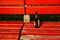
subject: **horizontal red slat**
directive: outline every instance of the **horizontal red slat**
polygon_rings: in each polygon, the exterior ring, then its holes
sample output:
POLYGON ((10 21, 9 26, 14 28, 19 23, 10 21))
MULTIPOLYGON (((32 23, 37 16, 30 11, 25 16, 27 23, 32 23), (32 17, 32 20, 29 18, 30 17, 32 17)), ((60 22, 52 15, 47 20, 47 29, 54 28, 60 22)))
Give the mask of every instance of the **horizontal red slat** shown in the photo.
POLYGON ((23 5, 24 4, 24 0, 0 0, 0 5, 23 5))
MULTIPOLYGON (((33 0, 26 0, 26 4, 32 4, 30 5, 37 4, 60 4, 60 0, 37 0, 39 1, 35 0, 31 1, 33 0)), ((1 0, 0 3, 0 5, 23 5, 24 4, 24 0, 1 0)))
POLYGON ((17 39, 18 38, 18 34, 0 34, 0 39, 17 39))
MULTIPOLYGON (((25 24, 24 29, 26 31, 26 34, 28 32, 28 35, 31 32, 31 34, 34 34, 35 32, 37 34, 36 32, 39 32, 39 35, 41 33, 43 34, 42 32, 44 32, 48 34, 51 33, 51 36, 53 33, 55 34, 56 32, 58 36, 60 31, 59 28, 60 28, 60 22, 45 22, 42 25, 39 29, 34 28, 33 22, 32 23, 27 23, 25 24), (54 26, 56 26, 54 27, 54 26), (52 27, 51 27, 52 26, 52 27), (56 27, 56 28, 55 28, 56 27)), ((0 22, 0 33, 18 33, 23 24, 22 22, 20 23, 20 22, 0 22), (5 30, 5 31, 4 30, 5 30), (9 31, 8 31, 9 30, 9 31)))
MULTIPOLYGON (((60 14, 60 6, 33 6, 31 7, 27 6, 26 11, 27 14, 35 14, 36 10, 38 13, 39 14, 60 14)), ((24 7, 19 7, 15 8, 11 7, 12 8, 0 8, 0 14, 24 14, 24 7)))
POLYGON ((17 39, 0 39, 1 40, 19 40, 17 39))
POLYGON ((53 38, 40 38, 37 40, 46 40, 44 39, 51 40, 60 40, 60 38, 55 38, 51 37, 53 38))
MULTIPOLYGON (((0 22, 0 29, 20 29, 21 26, 22 28, 23 23, 24 22, 0 22), (13 26, 13 27, 12 28, 12 26, 13 26)), ((40 27, 43 28, 53 28, 57 29, 58 28, 59 30, 60 26, 60 22, 43 22, 42 26, 40 27)), ((30 23, 25 23, 24 27, 25 26, 24 28, 34 28, 34 23, 32 22, 30 23), (28 26, 30 27, 27 27, 28 26)))
POLYGON ((24 8, 23 7, 19 8, 20 7, 16 8, 0 8, 0 14, 24 14, 24 8))
MULTIPOLYGON (((0 40, 3 39, 9 39, 7 40, 11 39, 14 40, 12 39, 17 39, 18 40, 18 35, 14 34, 1 34, 0 39, 0 40), (6 36, 3 36, 4 35, 6 36), (8 36, 9 36, 9 37, 8 38, 8 36)), ((41 38, 45 39, 47 38, 48 39, 60 39, 60 36, 45 36, 37 35, 33 35, 33 37, 40 36, 39 37, 38 39, 43 39, 41 38)), ((24 35, 24 37, 29 37, 26 35, 24 35)), ((32 37, 32 35, 29 36, 32 37)), ((33 38, 33 39, 34 39, 35 38, 33 38)))
MULTIPOLYGON (((22 28, 23 23, 24 22, 0 22, 0 29, 20 29, 21 26, 22 28)), ((43 28, 47 28, 47 30, 50 30, 48 28, 50 28, 55 29, 53 28, 58 29, 60 28, 60 22, 43 22, 42 27, 41 25, 42 30, 43 28)), ((25 26, 24 28, 28 28, 26 29, 32 28, 34 31, 34 23, 32 22, 28 23, 25 23, 24 27, 25 26), (30 27, 27 27, 28 26, 30 27)))
POLYGON ((60 6, 34 6, 32 7, 27 7, 26 11, 28 15, 29 14, 35 14, 36 10, 38 13, 39 14, 60 14, 60 6))
MULTIPOLYGON (((32 0, 34 1, 30 0, 26 0, 26 4, 33 4, 31 5, 36 4, 60 4, 60 0, 32 0)), ((22 4, 20 5, 24 4, 24 0, 1 0, 0 3, 0 5, 19 5, 22 4)))
POLYGON ((37 4, 60 4, 60 0, 32 0, 34 1, 30 0, 26 0, 26 4, 32 4, 30 5, 37 4))
MULTIPOLYGON (((51 30, 51 29, 50 30, 46 30, 47 29, 43 30, 43 29, 40 29, 38 30, 38 29, 35 29, 35 30, 32 29, 32 30, 31 29, 28 29, 28 30, 25 29, 25 30, 23 29, 23 32, 22 33, 23 35, 44 35, 47 34, 47 35, 55 35, 56 36, 56 35, 59 35, 60 36, 60 30, 51 30), (36 33, 34 34, 34 33, 36 33), (55 35, 55 34, 57 34, 55 35), (37 33, 38 32, 38 33, 37 33)), ((0 34, 16 34, 16 33, 19 33, 19 30, 17 30, 15 29, 15 30, 12 30, 10 29, 10 30, 5 30, 3 29, 3 30, 0 30, 0 34)))
POLYGON ((38 32, 25 32, 21 34, 24 35, 39 35, 50 36, 60 36, 60 33, 46 33, 42 32, 44 33, 38 32))
MULTIPOLYGON (((53 39, 56 39, 56 40, 60 39, 59 35, 60 36, 60 22, 44 22, 40 28, 37 29, 36 28, 34 28, 34 25, 33 22, 30 23, 26 23, 22 33, 23 36, 27 36, 27 35, 39 36, 40 35, 41 38, 38 38, 38 40, 42 39, 43 38, 43 39, 46 39, 47 38, 48 40, 50 39, 53 40, 53 39), (42 37, 43 35, 44 37, 42 37), (47 37, 47 36, 49 36, 47 37), (50 37, 48 38, 48 37, 50 37), (55 26, 55 27, 54 26, 55 26), (52 37, 51 37, 52 36, 52 37)), ((23 22, 0 22, 0 40, 18 40, 18 37, 19 37, 19 31, 21 26, 22 28, 23 22)), ((35 40, 35 39, 34 39, 35 40)))
MULTIPOLYGON (((23 36, 26 36, 26 35, 34 35, 35 36, 36 35, 37 36, 37 35, 40 35, 41 36, 41 35, 46 37, 49 36, 50 39, 53 40, 53 39, 60 39, 60 38, 57 38, 57 36, 59 37, 60 36, 60 22, 44 22, 40 28, 36 29, 36 28, 34 28, 33 22, 30 23, 26 23, 22 33, 23 34, 23 36), (51 35, 52 37, 50 37, 51 35), (53 37, 53 36, 55 36, 53 37), (56 27, 56 28, 55 27, 56 27), (55 37, 56 37, 56 38, 55 37)), ((19 30, 20 30, 20 28, 23 25, 23 22, 0 22, 0 40, 18 40, 18 36, 19 36, 19 30)), ((44 37, 41 38, 39 38, 39 40, 43 38, 43 39, 45 39, 44 37)), ((47 39, 48 39, 48 38, 47 39)))

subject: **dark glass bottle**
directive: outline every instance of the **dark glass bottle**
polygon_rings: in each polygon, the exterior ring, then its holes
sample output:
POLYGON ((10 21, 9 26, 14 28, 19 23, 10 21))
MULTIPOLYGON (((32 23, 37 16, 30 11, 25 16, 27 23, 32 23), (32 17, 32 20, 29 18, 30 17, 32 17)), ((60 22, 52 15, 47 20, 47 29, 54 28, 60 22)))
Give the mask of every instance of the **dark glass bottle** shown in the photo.
POLYGON ((39 19, 37 11, 35 15, 35 20, 34 24, 35 28, 39 28, 40 27, 39 24, 40 26, 39 19))

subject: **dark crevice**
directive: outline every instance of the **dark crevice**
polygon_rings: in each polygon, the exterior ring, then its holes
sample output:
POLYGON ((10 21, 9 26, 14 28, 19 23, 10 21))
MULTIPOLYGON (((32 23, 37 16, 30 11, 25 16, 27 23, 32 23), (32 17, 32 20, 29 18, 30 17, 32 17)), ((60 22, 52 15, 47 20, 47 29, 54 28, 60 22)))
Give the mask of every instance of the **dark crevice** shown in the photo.
MULTIPOLYGON (((20 15, 16 14, 18 15, 12 14, 8 14, 10 15, 0 15, 0 21, 23 21, 23 15, 20 15)), ((56 14, 58 15, 51 15, 45 14, 47 15, 39 15, 39 20, 40 18, 41 22, 48 21, 60 21, 60 15, 56 14)), ((30 21, 34 21, 34 15, 30 15, 30 21)))
POLYGON ((26 5, 22 4, 23 5, 19 4, 14 4, 16 5, 9 4, 5 5, 3 4, 1 5, 0 3, 0 6, 26 6, 24 5, 31 6, 60 6, 60 4, 24 4, 26 5))

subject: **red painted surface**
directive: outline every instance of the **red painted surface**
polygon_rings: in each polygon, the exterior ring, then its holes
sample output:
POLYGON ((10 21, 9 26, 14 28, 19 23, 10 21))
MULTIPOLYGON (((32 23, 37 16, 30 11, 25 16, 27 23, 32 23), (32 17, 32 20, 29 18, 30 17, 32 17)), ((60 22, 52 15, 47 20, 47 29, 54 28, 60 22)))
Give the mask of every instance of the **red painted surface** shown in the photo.
MULTIPOLYGON (((30 23, 25 23, 24 30, 23 28, 24 32, 23 30, 22 35, 37 35, 50 36, 60 36, 60 22, 43 22, 42 26, 39 28, 34 28, 34 23, 32 22, 30 23)), ((23 24, 23 22, 0 22, 0 40, 4 39, 5 40, 18 40, 19 31, 23 24)), ((51 40, 54 39, 53 37, 51 40)), ((58 37, 57 39, 59 39, 58 37)), ((41 37, 41 39, 42 39, 42 38, 41 37)), ((43 37, 43 39, 44 39, 44 38, 43 37)), ((56 39, 56 38, 55 37, 55 39, 56 39)), ((40 40, 40 39, 39 38, 39 40, 40 40)))
MULTIPOLYGON (((26 0, 26 4, 32 4, 30 5, 37 4, 60 4, 60 0, 37 0, 39 1, 35 0, 31 1, 33 0, 26 0)), ((23 5, 24 4, 24 0, 1 0, 0 3, 0 5, 23 5)))
POLYGON ((23 5, 24 4, 24 0, 0 0, 0 5, 23 5))
MULTIPOLYGON (((35 6, 29 7, 31 6, 27 6, 26 9, 26 13, 29 14, 35 14, 36 10, 38 13, 39 14, 60 14, 60 6, 35 6)), ((14 7, 15 8, 8 7, 6 8, 5 6, 4 8, 0 8, 0 14, 24 14, 24 7, 19 7, 21 8, 17 7, 16 8, 14 7)))
POLYGON ((35 14, 36 10, 38 13, 39 14, 60 14, 60 6, 34 6, 32 7, 27 7, 27 14, 35 14))
POLYGON ((26 4, 32 4, 30 5, 36 4, 34 5, 39 4, 60 4, 60 0, 32 0, 34 1, 30 0, 26 0, 26 4))
POLYGON ((0 8, 0 14, 24 14, 24 8, 23 7, 19 8, 20 7, 16 8, 18 7, 14 8, 0 8))
MULTIPOLYGON (((53 38, 40 38, 35 40, 46 40, 44 39, 49 40, 60 40, 60 37, 58 39, 57 36, 59 36, 60 36, 60 27, 60 22, 43 22, 42 26, 41 27, 37 29, 38 28, 34 28, 34 23, 32 22, 30 23, 25 23, 24 28, 22 34, 23 35, 35 35, 33 36, 38 35, 40 35, 41 37, 41 35, 46 37, 49 36, 56 36, 55 38, 51 37, 53 38)), ((29 14, 35 14, 36 10, 38 13, 39 14, 60 14, 60 6, 32 6, 34 5, 47 4, 60 4, 60 0, 26 0, 26 4, 29 5, 33 5, 31 6, 27 6, 26 9, 26 13, 29 14)), ((19 31, 21 28, 23 24, 23 22, 0 22, 0 40, 18 40, 19 32, 19 31)), ((24 14, 24 6, 21 5, 24 5, 24 0, 0 0, 0 14, 24 14), (1 5, 2 5, 2 6, 1 7, 1 5), (6 6, 3 6, 4 5, 6 6), (9 6, 8 7, 8 5, 9 5, 9 6), (18 6, 17 7, 17 5, 18 5, 18 6), (20 5, 20 6, 19 7, 19 5, 20 5)), ((32 39, 30 40, 34 40, 36 39, 32 39)))

